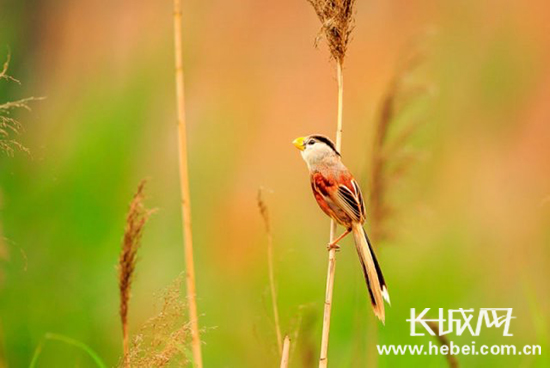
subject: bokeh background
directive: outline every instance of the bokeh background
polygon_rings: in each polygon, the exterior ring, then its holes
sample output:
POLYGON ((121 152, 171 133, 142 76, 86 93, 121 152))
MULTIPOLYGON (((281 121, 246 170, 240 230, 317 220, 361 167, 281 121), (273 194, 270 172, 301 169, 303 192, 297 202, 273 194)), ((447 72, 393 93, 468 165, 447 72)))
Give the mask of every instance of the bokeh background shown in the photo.
MULTIPOLYGON (((547 367, 550 324, 550 26, 548 1, 491 0, 487 1, 358 1, 356 25, 345 65, 345 95, 343 157, 368 194, 375 124, 382 100, 403 54, 420 38, 426 55, 413 79, 428 91, 404 118, 421 122, 403 148, 414 155, 405 175, 392 182, 387 198, 394 210, 386 225, 391 237, 376 244, 392 297, 384 328, 374 318, 351 239, 345 240, 338 258, 329 359, 334 367, 446 366, 443 356, 377 356, 374 344, 428 344, 430 337, 409 337, 409 308, 514 308, 513 337, 503 338, 499 332, 483 331, 475 344, 542 344, 543 356, 459 356, 460 363, 467 367, 547 367)), ((147 206, 159 209, 147 225, 131 300, 130 321, 132 334, 159 309, 158 293, 184 270, 178 183, 171 1, 136 1, 0 0, 0 60, 11 54, 10 72, 21 84, 0 80, 0 103, 30 96, 46 98, 32 103, 32 111, 18 110, 15 114, 27 130, 19 139, 32 153, 0 157, 0 222, 2 230, 0 296, 0 366, 25 367, 47 331, 64 334, 90 345, 110 366, 118 365, 121 353, 116 267, 127 207, 140 179, 149 178, 147 206)), ((311 195, 305 165, 290 142, 297 136, 313 133, 334 134, 336 110, 335 70, 324 44, 313 46, 320 25, 307 1, 190 1, 184 1, 186 95, 198 303, 203 332, 205 365, 209 367, 254 367, 279 364, 269 302, 265 235, 255 196, 260 185, 271 190, 266 196, 273 226, 276 276, 283 330, 294 335, 291 366, 314 366, 318 355, 325 282, 329 220, 318 209, 311 195)), ((71 346, 48 341, 39 359, 38 367, 95 366, 85 354, 71 346)), ((468 336, 450 337, 455 343, 466 344, 474 340, 468 336)))

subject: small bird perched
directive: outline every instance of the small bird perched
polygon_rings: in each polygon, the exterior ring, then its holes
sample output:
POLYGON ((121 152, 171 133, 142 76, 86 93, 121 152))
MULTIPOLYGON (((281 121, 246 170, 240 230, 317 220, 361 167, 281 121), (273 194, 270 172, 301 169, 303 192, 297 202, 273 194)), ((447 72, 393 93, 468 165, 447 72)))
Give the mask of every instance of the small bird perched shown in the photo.
POLYGON ((308 135, 310 136, 296 138, 293 143, 301 152, 302 157, 308 166, 313 194, 320 208, 330 217, 347 229, 344 233, 329 243, 328 249, 339 249, 338 242, 351 232, 353 236, 369 292, 373 309, 376 316, 384 323, 385 319, 384 300, 391 304, 385 281, 368 237, 363 227, 366 217, 364 201, 358 184, 346 166, 341 161, 341 157, 334 144, 329 138, 321 135, 308 135))

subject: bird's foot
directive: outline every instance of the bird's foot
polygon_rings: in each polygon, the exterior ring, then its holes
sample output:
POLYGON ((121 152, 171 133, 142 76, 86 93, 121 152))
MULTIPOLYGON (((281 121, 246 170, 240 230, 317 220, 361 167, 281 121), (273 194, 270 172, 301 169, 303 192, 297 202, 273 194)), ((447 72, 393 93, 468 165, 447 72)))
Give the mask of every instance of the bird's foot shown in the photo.
POLYGON ((329 243, 327 246, 327 250, 330 251, 333 249, 338 252, 339 250, 340 252, 340 246, 337 244, 333 243, 329 243))

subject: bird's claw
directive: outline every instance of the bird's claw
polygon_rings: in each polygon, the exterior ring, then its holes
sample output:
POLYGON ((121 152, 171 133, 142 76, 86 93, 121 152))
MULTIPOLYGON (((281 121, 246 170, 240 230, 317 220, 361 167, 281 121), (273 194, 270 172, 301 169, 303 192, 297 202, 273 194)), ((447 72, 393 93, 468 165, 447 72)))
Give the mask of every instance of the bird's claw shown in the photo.
POLYGON ((327 250, 330 251, 333 249, 338 252, 339 250, 340 252, 340 246, 337 244, 329 243, 327 247, 327 250))

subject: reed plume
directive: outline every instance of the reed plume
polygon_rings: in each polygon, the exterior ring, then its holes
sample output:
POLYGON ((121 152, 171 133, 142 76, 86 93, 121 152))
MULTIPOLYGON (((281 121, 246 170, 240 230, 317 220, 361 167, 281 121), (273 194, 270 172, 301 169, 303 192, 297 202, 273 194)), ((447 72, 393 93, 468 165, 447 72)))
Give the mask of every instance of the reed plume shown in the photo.
POLYGON ((198 321, 198 312, 196 300, 196 293, 195 270, 193 256, 193 242, 191 220, 191 214, 189 180, 187 152, 187 138, 185 109, 182 36, 182 9, 181 0, 174 0, 174 36, 175 58, 175 77, 178 131, 178 149, 180 184, 182 212, 182 223, 184 242, 184 248, 186 268, 186 288, 189 311, 189 315, 191 326, 192 344, 192 348, 194 363, 197 368, 202 368, 202 359, 200 333, 198 321))
POLYGON ((313 7, 322 25, 321 27, 320 36, 317 37, 316 42, 318 41, 322 34, 327 42, 331 55, 338 64, 343 64, 351 34, 354 27, 355 0, 307 0, 313 7))
POLYGON ((283 347, 282 344, 282 338, 277 301, 277 295, 275 283, 273 255, 273 238, 269 213, 269 210, 263 198, 262 194, 263 192, 261 187, 258 192, 257 199, 259 210, 264 222, 267 236, 267 255, 269 279, 271 298, 274 321, 277 340, 278 351, 281 352, 283 347))
MULTIPOLYGON (((427 89, 423 86, 410 83, 411 77, 422 64, 425 56, 418 43, 414 43, 403 55, 385 92, 381 101, 375 123, 375 131, 371 158, 372 160, 369 173, 370 183, 369 203, 370 223, 369 233, 371 234, 375 244, 390 240, 394 232, 389 231, 389 222, 396 211, 389 198, 392 187, 410 167, 414 157, 414 153, 405 149, 407 142, 417 130, 419 122, 411 119, 399 119, 403 114, 405 109, 416 101, 427 89)), ((369 326, 367 331, 368 339, 372 341, 378 341, 378 331, 376 326, 369 326)), ((373 343, 373 348, 368 356, 370 365, 376 365, 377 353, 373 343)))
POLYGON ((119 310, 122 326, 123 340, 124 364, 126 368, 130 366, 129 355, 130 351, 128 325, 128 312, 131 288, 137 259, 137 254, 141 241, 145 225, 152 211, 145 208, 143 204, 144 197, 145 179, 139 183, 138 188, 130 204, 126 220, 126 224, 118 266, 118 276, 120 299, 120 310, 119 310))
POLYGON ((407 152, 404 148, 407 142, 416 131, 421 120, 413 121, 403 121, 398 124, 397 120, 402 114, 404 109, 425 93, 427 88, 423 86, 415 85, 411 86, 406 83, 409 78, 421 64, 424 57, 420 49, 415 49, 403 58, 394 75, 382 100, 380 107, 376 124, 376 130, 373 145, 371 170, 370 175, 371 179, 369 209, 371 216, 371 231, 373 238, 376 242, 387 240, 390 235, 387 224, 394 210, 388 197, 392 184, 404 174, 409 167, 415 156, 412 152, 407 152))
MULTIPOLYGON (((355 0, 307 0, 313 7, 321 23, 321 34, 324 34, 332 57, 336 62, 336 69, 338 85, 338 89, 336 145, 336 149, 341 153, 341 145, 343 126, 342 122, 343 106, 343 65, 352 30, 354 26, 355 4, 355 0)), ((329 340, 331 312, 334 282, 336 262, 336 248, 330 248, 329 254, 323 321, 321 348, 319 363, 319 367, 328 367, 328 346, 329 340)), ((330 234, 330 242, 334 241, 336 237, 337 223, 331 219, 330 234)))

